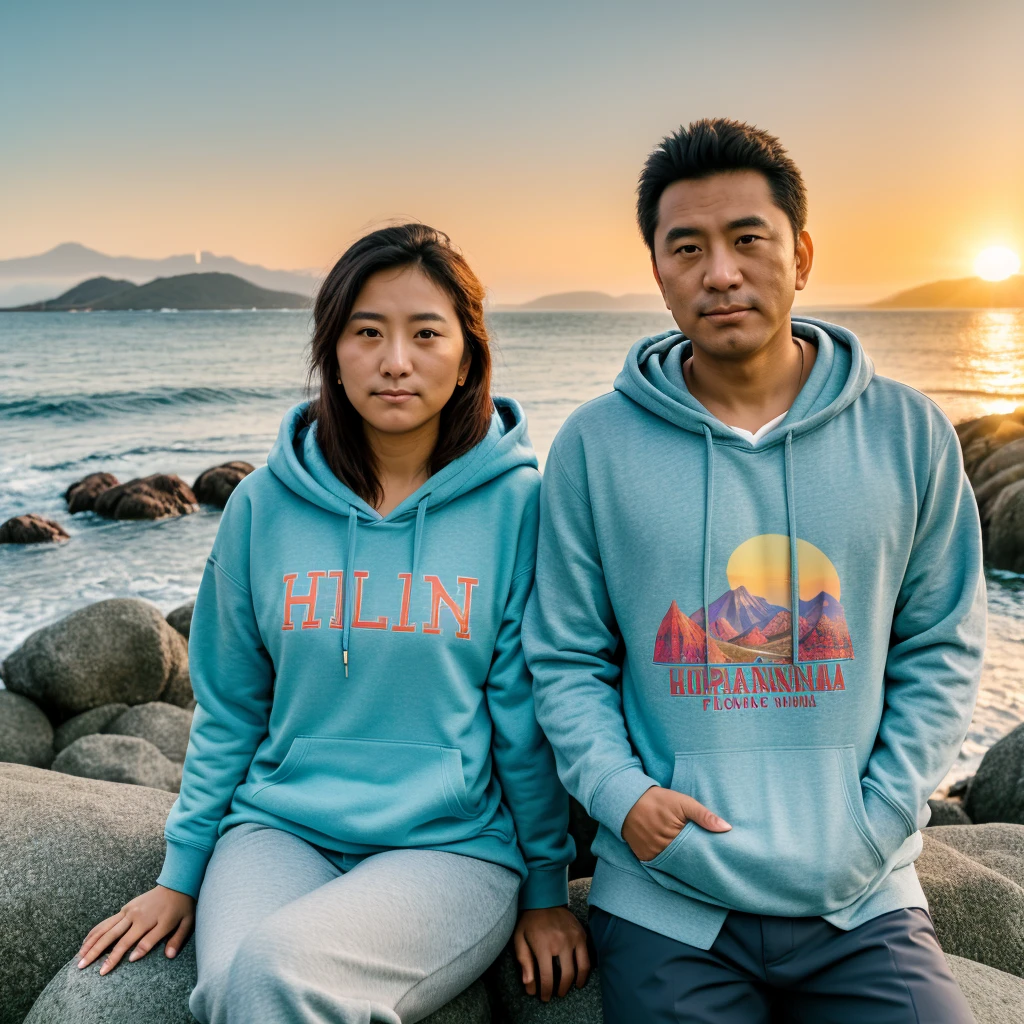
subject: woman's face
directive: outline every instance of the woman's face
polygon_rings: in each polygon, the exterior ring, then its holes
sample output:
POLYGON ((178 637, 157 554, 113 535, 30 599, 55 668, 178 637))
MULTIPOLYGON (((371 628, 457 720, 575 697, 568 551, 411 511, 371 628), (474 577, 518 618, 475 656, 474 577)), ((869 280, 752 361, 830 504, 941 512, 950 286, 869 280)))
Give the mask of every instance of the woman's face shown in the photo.
POLYGON ((380 271, 369 277, 356 299, 351 314, 336 345, 339 373, 346 395, 366 425, 381 433, 398 434, 416 431, 437 418, 469 368, 470 356, 455 308, 447 295, 417 265, 380 271))

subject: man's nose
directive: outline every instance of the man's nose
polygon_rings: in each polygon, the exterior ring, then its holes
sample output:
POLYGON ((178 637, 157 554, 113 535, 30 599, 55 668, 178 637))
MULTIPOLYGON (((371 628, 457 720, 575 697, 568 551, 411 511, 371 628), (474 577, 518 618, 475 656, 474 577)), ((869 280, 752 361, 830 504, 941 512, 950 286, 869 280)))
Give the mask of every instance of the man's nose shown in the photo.
POLYGON ((710 291, 724 291, 738 287, 742 284, 742 274, 732 246, 713 246, 705 267, 704 282, 705 288, 710 291))

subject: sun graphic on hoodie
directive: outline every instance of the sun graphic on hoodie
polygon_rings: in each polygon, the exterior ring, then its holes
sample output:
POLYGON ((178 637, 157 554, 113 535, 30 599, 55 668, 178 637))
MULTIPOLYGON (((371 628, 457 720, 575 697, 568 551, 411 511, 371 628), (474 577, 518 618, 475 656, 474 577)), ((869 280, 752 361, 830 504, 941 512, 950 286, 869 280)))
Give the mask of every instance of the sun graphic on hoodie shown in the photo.
MULTIPOLYGON (((771 604, 789 608, 791 604, 790 543, 788 536, 781 534, 762 534, 751 538, 735 549, 726 567, 726 573, 730 587, 734 590, 742 586, 750 593, 763 598, 771 604)), ((841 596, 839 575, 830 559, 818 548, 804 540, 797 539, 797 554, 800 601, 809 601, 824 592, 839 600, 841 596)))

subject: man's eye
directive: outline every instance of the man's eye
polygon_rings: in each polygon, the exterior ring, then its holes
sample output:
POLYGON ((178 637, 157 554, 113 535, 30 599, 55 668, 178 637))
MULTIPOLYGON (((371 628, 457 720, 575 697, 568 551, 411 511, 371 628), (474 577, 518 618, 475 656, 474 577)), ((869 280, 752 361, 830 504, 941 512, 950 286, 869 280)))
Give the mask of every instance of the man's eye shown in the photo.
POLYGON ((756 240, 759 236, 748 234, 740 237, 737 241, 742 244, 746 245, 751 243, 756 240))
POLYGON ((681 252, 685 254, 690 255, 700 251, 698 246, 694 244, 685 244, 677 249, 677 253, 681 252))

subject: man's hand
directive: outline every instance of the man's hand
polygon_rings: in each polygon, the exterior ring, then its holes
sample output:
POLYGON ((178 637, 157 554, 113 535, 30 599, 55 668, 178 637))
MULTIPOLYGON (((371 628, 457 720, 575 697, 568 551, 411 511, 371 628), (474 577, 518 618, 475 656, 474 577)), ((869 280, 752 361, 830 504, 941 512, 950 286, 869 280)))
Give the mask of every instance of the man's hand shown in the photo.
POLYGON ((730 830, 731 826, 693 798, 670 789, 655 786, 650 788, 640 797, 627 814, 622 827, 622 836, 640 861, 650 861, 664 850, 690 820, 709 831, 722 832, 730 830))
POLYGON ((525 989, 531 995, 539 994, 543 1002, 549 1001, 554 990, 553 969, 555 959, 559 961, 560 977, 557 995, 564 998, 575 981, 576 988, 583 988, 590 970, 586 932, 566 906, 523 911, 514 931, 514 945, 525 989))

